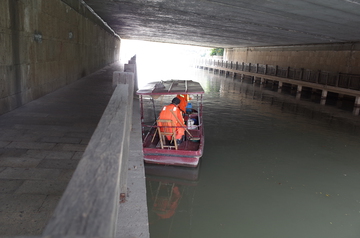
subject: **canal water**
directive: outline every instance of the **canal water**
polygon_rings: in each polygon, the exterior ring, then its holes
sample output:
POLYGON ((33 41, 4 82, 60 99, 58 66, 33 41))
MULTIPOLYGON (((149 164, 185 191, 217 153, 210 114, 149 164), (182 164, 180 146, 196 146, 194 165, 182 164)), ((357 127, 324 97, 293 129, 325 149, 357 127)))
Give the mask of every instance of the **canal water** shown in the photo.
POLYGON ((201 83, 206 92, 204 104, 205 147, 203 156, 199 167, 195 169, 167 166, 146 165, 146 178, 150 233, 151 238, 217 238, 221 237, 232 238, 244 237, 249 238, 320 238, 353 238, 360 236, 360 119, 347 111, 331 105, 322 106, 310 97, 298 101, 290 92, 277 93, 269 86, 262 87, 246 82, 242 82, 197 69, 192 69, 181 75, 201 83))

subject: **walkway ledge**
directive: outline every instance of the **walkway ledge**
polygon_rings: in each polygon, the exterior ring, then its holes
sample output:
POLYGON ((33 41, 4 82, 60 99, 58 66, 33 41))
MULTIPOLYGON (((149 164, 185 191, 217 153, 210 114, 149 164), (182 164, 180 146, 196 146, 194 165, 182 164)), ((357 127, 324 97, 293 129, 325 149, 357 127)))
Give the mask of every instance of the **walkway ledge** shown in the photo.
POLYGON ((139 109, 139 103, 134 97, 134 83, 136 75, 136 65, 135 72, 114 72, 113 81, 116 88, 94 133, 54 213, 43 233, 43 237, 141 237, 148 238, 149 234, 146 198, 146 188, 141 139, 139 109))

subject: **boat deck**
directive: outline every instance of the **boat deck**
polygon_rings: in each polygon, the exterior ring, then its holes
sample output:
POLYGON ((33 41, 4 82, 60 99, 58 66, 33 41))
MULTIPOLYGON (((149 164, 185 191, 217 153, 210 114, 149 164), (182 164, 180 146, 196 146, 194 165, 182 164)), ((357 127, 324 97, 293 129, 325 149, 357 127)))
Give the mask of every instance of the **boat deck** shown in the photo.
MULTIPOLYGON (((200 131, 196 129, 192 130, 188 130, 192 136, 192 140, 186 132, 185 135, 185 141, 184 141, 179 145, 178 146, 178 150, 197 151, 199 150, 200 146, 200 131), (194 140, 194 139, 198 139, 199 140, 194 140)), ((144 148, 156 148, 161 149, 160 140, 158 135, 156 134, 155 138, 153 140, 153 138, 155 130, 154 128, 148 135, 145 140, 144 144, 144 148)), ((174 150, 176 149, 170 148, 167 149, 170 150, 174 150)), ((168 143, 169 146, 169 141, 165 142, 168 143)))

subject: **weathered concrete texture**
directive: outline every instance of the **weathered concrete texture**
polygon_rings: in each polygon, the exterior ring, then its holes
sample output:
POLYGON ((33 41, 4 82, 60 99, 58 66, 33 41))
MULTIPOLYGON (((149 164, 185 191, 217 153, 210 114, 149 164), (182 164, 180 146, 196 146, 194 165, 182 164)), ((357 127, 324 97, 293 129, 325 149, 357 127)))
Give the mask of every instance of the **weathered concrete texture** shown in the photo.
POLYGON ((0 236, 40 235, 53 212, 75 169, 83 152, 101 117, 113 92, 112 81, 112 72, 121 68, 118 64, 114 64, 45 96, 31 102, 4 115, 0 116, 0 229, 0 236))
POLYGON ((308 44, 318 44, 338 42, 348 42, 359 41, 360 35, 358 28, 360 21, 360 0, 329 0, 325 1, 315 0, 300 1, 296 0, 291 1, 285 0, 219 0, 215 1, 207 0, 200 1, 192 0, 154 0, 150 1, 138 0, 85 0, 95 11, 101 17, 124 39, 130 39, 214 47, 232 48, 283 45, 308 44))
POLYGON ((0 6, 0 114, 2 114, 64 86, 118 60, 119 56, 120 39, 105 25, 89 19, 97 19, 88 9, 77 1, 78 9, 75 10, 61 0, 44 1, 40 0, 2 0, 0 6))
POLYGON ((280 67, 304 68, 304 69, 328 71, 337 73, 337 72, 353 74, 360 74, 360 43, 344 43, 342 44, 327 44, 313 45, 291 46, 267 47, 255 47, 226 49, 224 59, 235 62, 255 63, 273 65, 277 65, 280 67))
POLYGON ((134 99, 133 108, 133 121, 130 140, 130 151, 129 155, 127 184, 128 190, 125 202, 120 204, 120 205, 116 237, 129 238, 136 237, 149 238, 148 214, 146 193, 145 174, 141 136, 141 124, 139 114, 139 101, 134 99))

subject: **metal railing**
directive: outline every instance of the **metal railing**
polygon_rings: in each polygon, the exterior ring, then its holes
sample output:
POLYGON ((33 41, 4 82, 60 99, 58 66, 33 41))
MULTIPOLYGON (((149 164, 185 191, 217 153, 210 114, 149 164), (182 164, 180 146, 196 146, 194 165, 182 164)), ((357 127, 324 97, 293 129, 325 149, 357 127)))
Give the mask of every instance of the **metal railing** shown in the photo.
POLYGON ((206 59, 202 59, 198 61, 198 65, 218 67, 234 70, 261 74, 274 76, 284 78, 319 84, 349 89, 356 90, 360 90, 360 75, 352 74, 338 73, 319 70, 313 70, 300 68, 300 69, 293 68, 289 67, 285 68, 282 68, 278 66, 270 65, 257 64, 247 63, 241 62, 243 63, 229 61, 219 60, 206 59))

